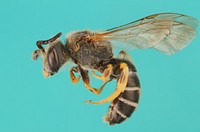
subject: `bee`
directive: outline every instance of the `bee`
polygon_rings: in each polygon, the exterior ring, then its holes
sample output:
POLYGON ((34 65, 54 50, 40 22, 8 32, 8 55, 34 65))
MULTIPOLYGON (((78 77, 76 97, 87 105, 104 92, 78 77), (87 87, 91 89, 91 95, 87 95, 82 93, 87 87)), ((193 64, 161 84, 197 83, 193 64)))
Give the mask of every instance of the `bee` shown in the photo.
POLYGON ((117 80, 116 89, 111 95, 104 99, 97 101, 87 100, 86 103, 93 104, 102 104, 110 102, 109 110, 105 118, 106 121, 111 125, 117 124, 121 123, 131 116, 137 107, 139 100, 141 88, 136 68, 130 58, 128 54, 124 49, 120 51, 117 57, 114 57, 113 52, 113 47, 117 44, 112 41, 119 41, 125 47, 131 47, 139 49, 144 49, 149 48, 157 50, 168 55, 172 55, 186 47, 193 39, 196 35, 196 29, 198 25, 198 21, 194 18, 186 15, 175 13, 161 13, 148 16, 124 25, 113 28, 103 31, 91 31, 87 30, 74 32, 68 35, 65 42, 61 42, 60 37, 62 33, 59 33, 50 39, 37 41, 36 44, 39 49, 33 52, 32 57, 36 61, 40 55, 43 59, 43 73, 45 77, 51 76, 58 72, 61 67, 68 61, 71 60, 75 65, 70 70, 70 76, 72 83, 76 84, 82 79, 84 86, 90 91, 95 94, 100 94, 107 83, 115 79, 117 80), (90 85, 90 78, 87 72, 91 72, 94 77, 102 81, 102 86, 95 88, 90 85), (101 75, 97 74, 95 71, 101 72, 101 75), (75 77, 75 73, 80 75, 75 77), (48 45, 44 48, 42 45, 48 45))

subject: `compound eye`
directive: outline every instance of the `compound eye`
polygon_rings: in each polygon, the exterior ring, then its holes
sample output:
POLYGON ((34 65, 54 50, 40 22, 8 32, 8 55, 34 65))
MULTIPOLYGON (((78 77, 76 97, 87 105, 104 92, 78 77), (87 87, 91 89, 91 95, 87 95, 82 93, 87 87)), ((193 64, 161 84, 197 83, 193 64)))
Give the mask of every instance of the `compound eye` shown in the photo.
POLYGON ((49 64, 49 67, 51 71, 56 72, 58 71, 60 66, 59 62, 58 55, 56 48, 51 48, 53 49, 50 49, 47 55, 47 59, 49 64))

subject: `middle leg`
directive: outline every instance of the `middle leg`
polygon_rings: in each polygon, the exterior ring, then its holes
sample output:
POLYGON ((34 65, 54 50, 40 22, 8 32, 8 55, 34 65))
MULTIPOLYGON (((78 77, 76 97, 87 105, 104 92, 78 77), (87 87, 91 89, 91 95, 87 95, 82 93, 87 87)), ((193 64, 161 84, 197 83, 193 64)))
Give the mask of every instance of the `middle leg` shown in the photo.
POLYGON ((108 64, 106 68, 103 72, 102 76, 98 75, 92 70, 92 75, 96 78, 100 80, 103 80, 104 82, 108 81, 109 78, 112 73, 113 69, 113 68, 112 64, 108 64))
POLYGON ((99 94, 101 93, 106 84, 112 80, 112 79, 107 80, 103 83, 102 87, 101 85, 99 89, 91 87, 90 84, 90 79, 88 75, 88 71, 86 70, 81 69, 83 68, 78 69, 80 70, 81 76, 85 87, 93 93, 98 95, 99 94))

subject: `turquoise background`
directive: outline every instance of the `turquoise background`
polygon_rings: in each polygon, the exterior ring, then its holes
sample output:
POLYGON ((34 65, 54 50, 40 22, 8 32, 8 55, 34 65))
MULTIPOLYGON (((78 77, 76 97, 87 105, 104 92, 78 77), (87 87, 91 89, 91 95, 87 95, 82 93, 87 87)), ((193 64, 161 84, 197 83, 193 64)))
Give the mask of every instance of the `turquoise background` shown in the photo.
MULTIPOLYGON (((102 94, 98 96, 94 95, 85 88, 81 82, 73 86, 69 77, 69 68, 73 65, 69 65, 51 78, 45 79, 42 74, 41 58, 38 62, 31 60, 31 53, 37 48, 35 42, 41 39, 47 39, 61 31, 64 34, 73 31, 85 29, 99 30, 106 29, 121 25, 151 14, 163 12, 176 12, 192 16, 200 20, 200 1, 196 0, 127 0, 120 1, 118 0, 99 0, 101 1, 89 0, 80 1, 76 0, 0 0, 0 60, 1 62, 0 67, 0 132, 78 132, 82 131, 87 132, 120 132, 124 131, 131 132, 200 132, 200 65, 200 43, 199 36, 185 49, 177 54, 172 56, 165 55, 153 50, 135 50, 129 53, 133 59, 137 68, 142 87, 142 94, 139 106, 137 110, 130 119, 120 125, 110 126, 102 121, 103 117, 108 110, 109 103, 104 105, 92 105, 84 104, 83 101, 87 99, 98 100, 102 99, 111 94, 115 87, 115 82, 108 84, 102 94)), ((98 87, 102 82, 93 79, 92 85, 98 87)))

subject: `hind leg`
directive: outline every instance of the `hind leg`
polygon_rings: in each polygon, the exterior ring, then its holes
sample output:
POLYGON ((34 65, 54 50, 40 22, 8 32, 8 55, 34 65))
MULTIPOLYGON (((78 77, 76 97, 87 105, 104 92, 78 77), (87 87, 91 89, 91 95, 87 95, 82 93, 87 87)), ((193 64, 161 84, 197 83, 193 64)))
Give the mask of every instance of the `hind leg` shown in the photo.
POLYGON ((113 101, 113 100, 119 96, 125 89, 128 81, 128 77, 129 69, 126 63, 120 63, 120 69, 122 70, 118 81, 117 83, 117 87, 115 92, 108 97, 102 100, 97 102, 93 102, 90 100, 86 100, 85 103, 96 104, 101 104, 113 101))

